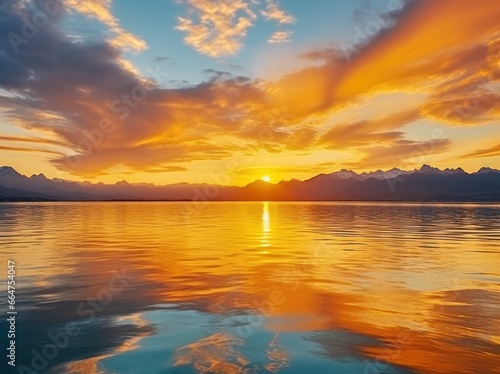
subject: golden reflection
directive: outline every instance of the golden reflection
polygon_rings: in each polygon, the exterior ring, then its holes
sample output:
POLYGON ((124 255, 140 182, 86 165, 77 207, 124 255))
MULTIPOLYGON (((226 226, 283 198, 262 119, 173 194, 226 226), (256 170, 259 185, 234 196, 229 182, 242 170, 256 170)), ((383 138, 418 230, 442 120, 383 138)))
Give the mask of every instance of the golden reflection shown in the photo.
MULTIPOLYGON (((60 258, 70 259, 60 272, 74 272, 71 279, 84 285, 71 290, 71 298, 79 300, 94 298, 118 268, 131 275, 129 284, 117 298, 148 306, 166 303, 187 304, 193 309, 219 317, 248 310, 257 311, 263 318, 258 328, 281 336, 272 344, 264 343, 271 361, 287 364, 286 356, 294 357, 294 351, 285 352, 279 345, 292 333, 349 331, 393 344, 393 349, 388 344, 359 347, 365 355, 424 372, 440 373, 493 372, 500 366, 498 313, 499 275, 500 206, 440 206, 320 203, 212 203, 202 208, 192 203, 188 225, 177 218, 186 213, 185 204, 127 203, 82 205, 79 225, 70 225, 77 215, 59 223, 59 230, 72 233, 59 240, 48 237, 42 248, 50 267, 61 266, 60 258)), ((202 370, 239 372, 247 361, 253 362, 254 358, 247 352, 235 361, 230 346, 239 340, 232 335, 213 335, 211 330, 203 339, 176 346, 178 364, 195 366, 202 370)), ((100 373, 92 360, 74 362, 70 373, 100 373)), ((334 357, 339 346, 329 334, 316 342, 334 357)), ((131 349, 142 350, 141 342, 132 340, 113 353, 127 355, 131 349)), ((54 217, 63 215, 65 205, 58 205, 54 210, 54 217)), ((269 372, 283 366, 270 363, 269 372)), ((29 227, 32 219, 27 218, 24 224, 29 227)))
MULTIPOLYGON (((262 228, 261 247, 269 247, 270 245, 270 234, 269 234, 271 230, 270 225, 269 203, 270 202, 263 202, 262 213, 262 228)), ((261 253, 265 254, 269 253, 266 250, 261 253)))
POLYGON ((269 203, 267 202, 263 202, 263 211, 262 215, 263 231, 264 232, 266 233, 270 231, 270 222, 269 207, 269 203))
POLYGON ((72 362, 65 366, 65 372, 72 374, 105 374, 105 372, 99 369, 99 364, 102 360, 109 356, 98 356, 98 357, 77 361, 72 362))

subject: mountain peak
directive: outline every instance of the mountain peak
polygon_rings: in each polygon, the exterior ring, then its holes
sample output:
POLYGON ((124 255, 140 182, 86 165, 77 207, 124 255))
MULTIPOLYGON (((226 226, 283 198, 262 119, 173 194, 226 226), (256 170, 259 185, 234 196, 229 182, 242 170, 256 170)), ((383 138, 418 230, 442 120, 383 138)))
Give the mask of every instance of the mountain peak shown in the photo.
POLYGON ((31 179, 36 179, 43 180, 47 180, 46 176, 42 173, 38 173, 40 174, 34 174, 30 177, 28 178, 31 179))
POLYGON ((262 179, 258 179, 246 185, 246 187, 253 186, 267 186, 271 185, 271 183, 263 181, 262 179))
POLYGON ((476 174, 483 174, 492 172, 499 173, 500 171, 495 169, 493 169, 489 167, 482 167, 482 168, 478 170, 476 174))
POLYGON ((9 166, 3 166, 1 167, 0 168, 0 175, 3 176, 23 176, 19 173, 13 168, 9 166))
POLYGON ((355 178, 360 176, 352 170, 343 169, 339 171, 329 174, 329 176, 338 178, 342 179, 346 179, 354 177, 355 178))
POLYGON ((439 173, 441 172, 440 169, 432 167, 429 165, 425 164, 420 168, 419 172, 425 174, 439 173))

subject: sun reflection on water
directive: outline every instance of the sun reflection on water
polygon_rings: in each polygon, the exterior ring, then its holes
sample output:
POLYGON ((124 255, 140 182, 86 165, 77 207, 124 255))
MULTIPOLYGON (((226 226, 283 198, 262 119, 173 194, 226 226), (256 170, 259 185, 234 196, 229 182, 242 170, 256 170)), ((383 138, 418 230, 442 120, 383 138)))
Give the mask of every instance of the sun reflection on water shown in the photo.
MULTIPOLYGON (((270 247, 271 243, 270 242, 270 237, 271 227, 269 209, 269 203, 267 202, 263 202, 262 209, 262 228, 261 247, 270 247)), ((269 252, 267 251, 263 251, 262 254, 266 254, 269 252)))

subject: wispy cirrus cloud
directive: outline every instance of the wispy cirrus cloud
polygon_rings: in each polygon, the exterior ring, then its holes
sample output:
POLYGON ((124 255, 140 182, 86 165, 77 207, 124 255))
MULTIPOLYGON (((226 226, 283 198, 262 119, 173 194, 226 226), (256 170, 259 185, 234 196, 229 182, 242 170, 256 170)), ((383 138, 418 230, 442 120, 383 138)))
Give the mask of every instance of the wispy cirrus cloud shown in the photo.
POLYGON ((111 10, 112 0, 64 0, 68 8, 86 16, 94 18, 106 25, 115 36, 112 40, 112 43, 119 48, 128 49, 136 51, 143 51, 147 46, 146 42, 137 36, 127 31, 121 27, 119 21, 112 15, 111 10))
POLYGON ((484 158, 489 157, 500 156, 500 144, 498 144, 487 148, 474 151, 464 155, 463 157, 470 158, 484 158))
POLYGON ((54 150, 35 148, 24 147, 14 146, 10 146, 0 145, 0 150, 18 152, 40 153, 42 153, 49 154, 54 156, 61 157, 62 154, 60 152, 52 151, 54 150))
POLYGON ((0 141, 4 142, 27 143, 32 143, 50 145, 63 146, 63 147, 67 145, 66 143, 56 140, 35 137, 19 136, 0 136, 0 141))

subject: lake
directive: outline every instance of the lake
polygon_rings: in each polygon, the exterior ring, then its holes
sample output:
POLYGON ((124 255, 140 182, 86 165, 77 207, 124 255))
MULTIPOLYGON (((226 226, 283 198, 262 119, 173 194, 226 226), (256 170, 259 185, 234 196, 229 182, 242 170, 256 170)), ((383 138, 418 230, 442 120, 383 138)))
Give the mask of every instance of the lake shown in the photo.
MULTIPOLYGON (((24 373, 141 374, 178 373, 467 373, 499 373, 500 354, 500 204, 409 204, 401 203, 223 202, 219 203, 159 202, 59 202, 51 203, 0 203, 1 273, 2 294, 6 296, 7 260, 16 261, 16 372, 24 373)), ((6 318, 2 318, 2 343, 7 332, 6 318)), ((2 316, 9 306, 2 296, 2 316)))

